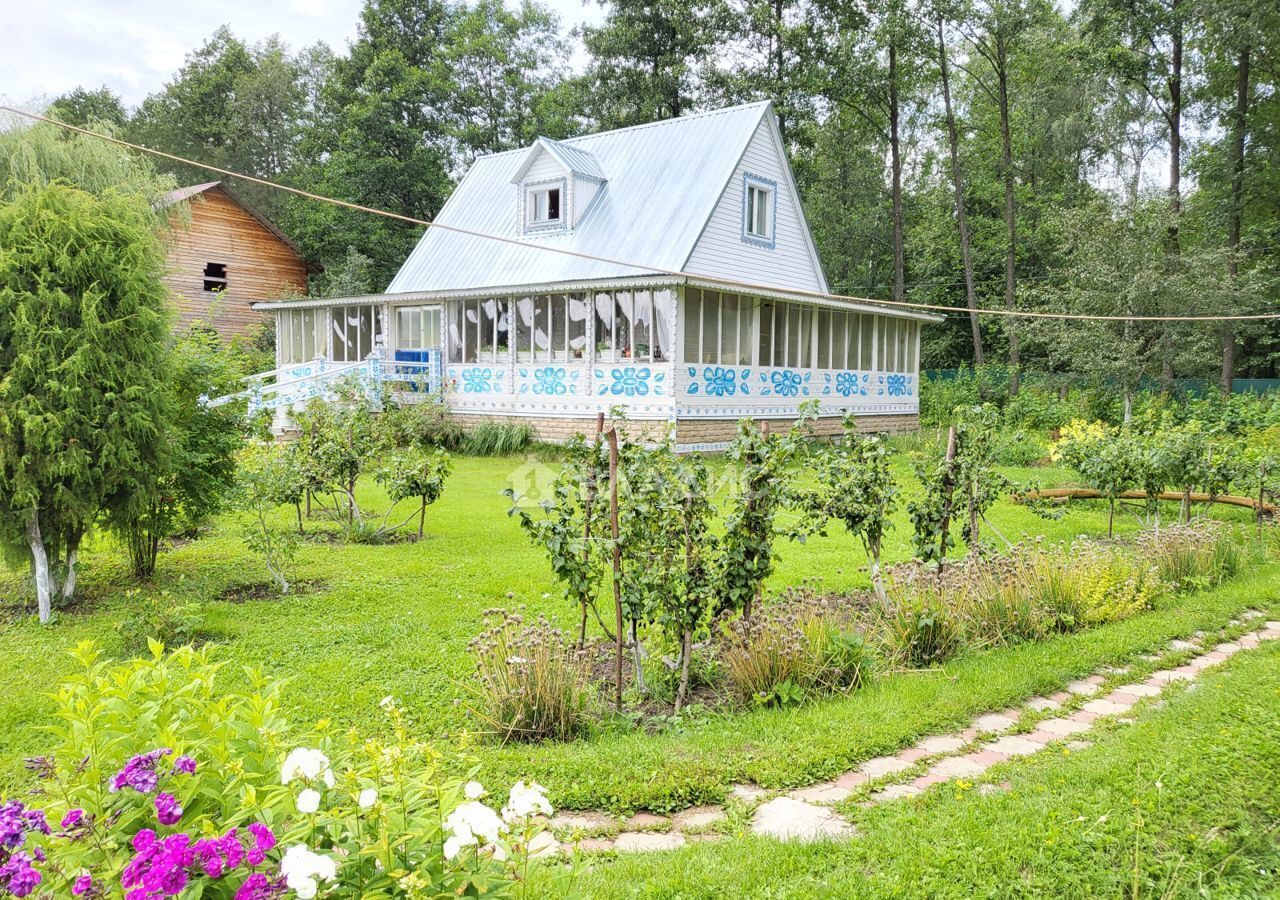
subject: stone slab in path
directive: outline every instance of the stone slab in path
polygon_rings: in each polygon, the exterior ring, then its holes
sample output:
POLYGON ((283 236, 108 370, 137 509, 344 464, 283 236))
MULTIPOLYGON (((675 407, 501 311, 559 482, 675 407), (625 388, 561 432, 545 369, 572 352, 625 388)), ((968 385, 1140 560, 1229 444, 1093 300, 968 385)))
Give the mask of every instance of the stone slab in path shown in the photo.
POLYGON ((859 771, 873 779, 880 778, 903 770, 911 767, 913 763, 895 756, 885 756, 866 760, 859 766, 859 771))
POLYGON ((614 849, 619 852, 644 852, 677 849, 685 844, 685 836, 678 832, 659 833, 649 832, 622 832, 614 841, 614 849))
POLYGON ((810 803, 825 804, 831 804, 840 802, 848 798, 852 793, 852 788, 843 787, 833 782, 822 782, 808 787, 792 791, 789 795, 795 799, 810 803))
POLYGON ((725 814, 723 809, 717 806, 699 806, 691 807, 674 814, 671 819, 673 827, 681 830, 706 828, 722 820, 725 814))
POLYGON ((1008 756, 1028 755, 1037 752, 1042 749, 1042 745, 1019 736, 1007 735, 983 745, 984 749, 1008 756))
POLYGON ((832 810, 784 796, 769 801, 757 808, 750 827, 754 833, 773 837, 783 840, 809 841, 847 836, 853 833, 853 826, 832 810))

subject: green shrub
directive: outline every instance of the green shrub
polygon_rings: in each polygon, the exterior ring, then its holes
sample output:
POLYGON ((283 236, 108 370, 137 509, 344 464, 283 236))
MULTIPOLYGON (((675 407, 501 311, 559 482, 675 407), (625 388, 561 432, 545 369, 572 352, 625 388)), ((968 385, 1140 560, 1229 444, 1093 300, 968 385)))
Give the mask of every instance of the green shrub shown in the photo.
POLYGON ((945 662, 961 648, 962 633, 960 624, 937 587, 924 582, 902 585, 891 582, 888 593, 889 607, 884 619, 884 633, 893 656, 904 665, 915 668, 922 668, 945 662))
POLYGON ((1151 608, 1164 589, 1156 568, 1126 552, 1106 552, 1095 545, 1080 550, 1076 563, 1079 568, 1080 602, 1082 619, 1085 624, 1098 624, 1120 620, 1151 608))
POLYGON ((421 402, 397 406, 389 406, 384 413, 385 427, 391 446, 424 449, 434 447, 457 451, 463 446, 466 436, 465 430, 451 412, 441 397, 433 396, 421 402))
POLYGON ((823 692, 845 691, 859 687, 869 678, 872 664, 872 654, 861 632, 842 630, 837 626, 816 619, 804 627, 806 637, 812 650, 810 655, 812 667, 808 680, 823 692))
POLYGON ((205 618, 202 604, 191 598, 166 591, 146 596, 134 589, 125 594, 133 611, 118 625, 126 652, 139 652, 147 648, 149 641, 154 640, 166 646, 177 646, 193 642, 200 637, 205 618))
POLYGON ((584 732, 589 722, 588 708, 591 697, 587 652, 575 649, 562 633, 541 617, 531 626, 524 625, 521 613, 497 609, 486 612, 483 631, 468 644, 475 659, 477 674, 476 702, 471 710, 503 741, 535 742, 545 740, 571 740, 584 732))
POLYGON ((717 650, 730 691, 739 702, 763 705, 787 705, 825 694, 856 688, 868 678, 872 656, 847 607, 839 606, 837 599, 818 595, 811 587, 805 585, 787 591, 782 597, 756 611, 755 616, 730 618, 719 631, 717 650))
POLYGON ((1137 547, 1143 558, 1154 564, 1160 580, 1175 588, 1208 587, 1235 576, 1244 565, 1244 553, 1229 529, 1217 523, 1203 521, 1187 525, 1177 525, 1145 533, 1137 539, 1137 547))
POLYGON ((1038 463, 1048 455, 1048 443, 1040 434, 1019 428, 1012 430, 1003 430, 997 437, 995 443, 995 455, 998 462, 1003 465, 1027 467, 1038 463))
POLYGON ((526 449, 535 442, 535 434, 531 426, 525 423, 481 422, 469 431, 462 443, 462 451, 468 454, 478 456, 497 456, 514 454, 526 449))

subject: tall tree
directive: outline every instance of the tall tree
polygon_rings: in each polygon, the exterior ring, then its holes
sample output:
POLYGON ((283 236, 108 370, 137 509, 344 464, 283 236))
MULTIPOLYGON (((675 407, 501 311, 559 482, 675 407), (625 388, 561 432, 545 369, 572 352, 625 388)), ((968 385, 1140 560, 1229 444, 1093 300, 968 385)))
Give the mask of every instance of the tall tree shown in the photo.
POLYGON ((784 143, 802 165, 812 150, 816 137, 823 84, 823 71, 828 62, 829 40, 828 8, 814 0, 730 0, 733 25, 721 61, 708 72, 707 87, 714 105, 771 99, 784 143))
POLYGON ((474 6, 459 7, 442 60, 458 81, 451 107, 451 128, 463 159, 469 161, 479 154, 498 152, 526 145, 539 135, 557 138, 569 136, 577 128, 542 102, 564 80, 569 49, 558 30, 559 20, 545 8, 525 0, 517 10, 510 10, 501 0, 477 0, 474 6))
MULTIPOLYGON (((1005 309, 1012 310, 1016 307, 1017 292, 1018 226, 1015 169, 1013 155, 1012 103, 1010 86, 1014 55, 1031 31, 1046 20, 1052 9, 1044 0, 986 0, 975 5, 972 21, 965 27, 968 44, 981 60, 982 66, 971 66, 966 69, 974 84, 995 104, 998 114, 1000 145, 1000 178, 1003 188, 1003 204, 1006 238, 1004 292, 1005 309)), ((1021 338, 1017 325, 1010 320, 1007 325, 1011 393, 1016 394, 1020 385, 1021 338)))
MULTIPOLYGON (((1168 251, 1176 255, 1181 248, 1182 176, 1183 149, 1185 27, 1191 12, 1191 0, 1084 0, 1079 10, 1089 34, 1106 49, 1109 67, 1120 82, 1140 89, 1148 95, 1163 119, 1168 139, 1169 163, 1167 193, 1170 212, 1168 240, 1168 251)), ((1172 325, 1162 330, 1161 381, 1165 391, 1172 387, 1175 334, 1172 325)))
POLYGON ((959 133, 952 99, 949 54, 947 40, 948 21, 956 14, 940 3, 934 11, 937 37, 937 63, 944 104, 944 118, 947 132, 950 174, 953 187, 955 216, 961 252, 966 304, 968 308, 975 366, 983 366, 984 358, 973 267, 971 239, 966 211, 965 186, 959 148, 959 133))
POLYGON ((892 272, 892 299, 899 302, 905 299, 905 258, 903 174, 905 152, 903 144, 904 109, 914 96, 927 43, 907 0, 891 0, 885 4, 865 9, 858 4, 839 7, 838 61, 832 68, 833 80, 831 91, 833 100, 859 117, 870 127, 880 131, 888 149, 892 272))
MULTIPOLYGON (((450 76, 443 55, 452 22, 452 8, 439 0, 367 0, 362 11, 359 33, 346 58, 338 59, 322 90, 315 122, 304 134, 300 150, 304 161, 293 172, 301 186, 341 199, 427 220, 439 211, 449 191, 452 162, 449 112, 456 83, 450 76)), ((290 201, 280 223, 314 259, 338 259, 351 245, 375 261, 375 284, 383 288, 417 242, 419 230, 387 219, 301 200, 290 201)))
POLYGON ((95 90, 89 90, 79 86, 55 99, 52 105, 55 110, 54 115, 62 121, 82 127, 95 123, 105 124, 121 130, 126 124, 127 114, 121 98, 105 85, 95 90))
POLYGON ((591 59, 585 76, 592 116, 602 128, 617 128, 680 116, 698 107, 704 73, 732 22, 726 0, 600 0, 608 10, 603 25, 581 28, 581 36, 591 59))

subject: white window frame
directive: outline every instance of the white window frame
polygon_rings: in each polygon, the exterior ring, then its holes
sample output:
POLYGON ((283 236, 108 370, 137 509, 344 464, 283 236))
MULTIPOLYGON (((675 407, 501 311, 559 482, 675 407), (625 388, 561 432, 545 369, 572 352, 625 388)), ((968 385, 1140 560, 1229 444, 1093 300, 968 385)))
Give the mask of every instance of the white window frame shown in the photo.
POLYGON ((766 249, 774 249, 776 245, 777 209, 778 185, 776 181, 749 173, 743 173, 743 186, 742 241, 748 244, 766 249))
POLYGON ((567 228, 569 195, 567 178, 554 178, 526 183, 523 187, 523 203, 522 218, 525 231, 535 232, 567 228), (549 210, 549 197, 552 191, 559 191, 558 218, 537 218, 541 202, 543 208, 549 210))

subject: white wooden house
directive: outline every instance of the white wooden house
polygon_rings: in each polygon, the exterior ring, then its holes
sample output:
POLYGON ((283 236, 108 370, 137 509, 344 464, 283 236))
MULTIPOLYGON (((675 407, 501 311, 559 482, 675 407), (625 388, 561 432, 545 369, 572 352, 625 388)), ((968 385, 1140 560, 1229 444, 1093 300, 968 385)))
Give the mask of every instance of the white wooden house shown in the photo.
POLYGON ((453 410, 464 422, 525 420, 546 440, 587 431, 597 412, 623 405, 629 421, 653 434, 673 423, 680 447, 715 449, 729 440, 742 416, 789 423, 805 399, 820 401, 820 432, 835 434, 845 413, 854 413, 869 430, 901 430, 917 425, 920 326, 938 317, 796 293, 828 289, 770 106, 766 101, 562 141, 540 138, 528 148, 478 158, 435 221, 458 231, 430 227, 383 295, 256 304, 277 314, 277 355, 281 382, 306 387, 318 373, 374 364, 384 376, 438 366, 453 410), (721 279, 765 285, 768 289, 739 290, 721 279), (645 270, 604 259, 652 266, 645 270))

